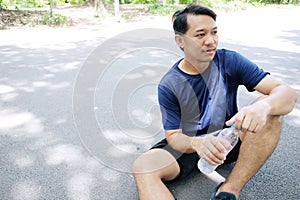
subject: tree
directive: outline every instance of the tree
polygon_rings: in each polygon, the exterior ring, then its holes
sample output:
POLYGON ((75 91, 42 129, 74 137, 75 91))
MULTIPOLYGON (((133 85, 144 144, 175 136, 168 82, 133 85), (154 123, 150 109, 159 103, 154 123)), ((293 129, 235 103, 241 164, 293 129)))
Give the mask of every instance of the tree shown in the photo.
POLYGON ((94 5, 96 13, 96 16, 99 17, 99 16, 104 17, 108 15, 108 13, 105 7, 105 5, 104 0, 94 0, 94 5))
POLYGON ((49 5, 50 9, 50 17, 54 16, 53 15, 53 8, 55 3, 54 0, 49 0, 49 3, 50 7, 49 5))

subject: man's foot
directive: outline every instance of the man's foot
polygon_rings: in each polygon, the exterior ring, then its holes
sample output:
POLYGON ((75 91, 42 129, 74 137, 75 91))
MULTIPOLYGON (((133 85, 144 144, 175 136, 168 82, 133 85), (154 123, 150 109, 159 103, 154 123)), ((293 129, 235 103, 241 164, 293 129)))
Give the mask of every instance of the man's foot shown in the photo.
POLYGON ((209 200, 236 200, 236 198, 234 194, 227 192, 221 192, 217 195, 216 195, 218 190, 221 186, 224 183, 222 182, 216 186, 211 196, 211 199, 209 200))

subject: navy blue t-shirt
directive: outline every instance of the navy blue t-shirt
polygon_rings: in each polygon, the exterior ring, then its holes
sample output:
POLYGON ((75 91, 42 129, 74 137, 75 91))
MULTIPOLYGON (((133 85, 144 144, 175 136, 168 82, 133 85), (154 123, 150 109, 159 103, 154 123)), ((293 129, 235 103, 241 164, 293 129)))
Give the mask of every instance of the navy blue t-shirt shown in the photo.
POLYGON ((191 136, 209 133, 223 128, 226 121, 230 119, 238 110, 237 103, 237 90, 239 85, 244 85, 250 91, 268 74, 261 69, 255 64, 236 52, 223 49, 219 49, 216 54, 208 69, 200 75, 189 75, 180 70, 178 66, 180 60, 167 72, 161 80, 158 87, 158 97, 162 115, 163 125, 165 130, 182 129, 183 133, 191 136))

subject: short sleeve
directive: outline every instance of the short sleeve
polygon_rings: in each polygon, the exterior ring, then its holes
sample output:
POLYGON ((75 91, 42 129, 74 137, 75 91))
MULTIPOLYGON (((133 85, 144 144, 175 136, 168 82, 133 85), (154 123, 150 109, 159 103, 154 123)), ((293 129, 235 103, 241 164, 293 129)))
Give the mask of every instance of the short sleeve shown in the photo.
POLYGON ((170 89, 165 86, 159 84, 158 89, 158 99, 162 116, 162 122, 165 130, 171 130, 178 129, 182 126, 180 126, 181 120, 180 106, 179 105, 178 100, 174 94, 170 89))
POLYGON ((250 61, 250 60, 238 53, 235 53, 235 62, 233 63, 236 63, 237 78, 239 81, 239 85, 244 85, 247 89, 249 92, 254 91, 254 87, 269 73, 260 68, 254 63, 250 61))

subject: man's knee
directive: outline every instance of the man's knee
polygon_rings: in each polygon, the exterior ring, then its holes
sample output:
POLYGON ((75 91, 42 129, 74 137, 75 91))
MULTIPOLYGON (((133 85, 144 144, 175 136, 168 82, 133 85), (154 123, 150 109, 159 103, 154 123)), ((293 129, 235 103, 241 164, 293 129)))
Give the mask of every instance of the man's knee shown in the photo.
POLYGON ((280 116, 268 116, 266 124, 262 131, 264 133, 269 134, 267 133, 272 134, 280 134, 282 126, 282 118, 284 117, 280 116))
POLYGON ((239 135, 239 136, 243 143, 245 140, 252 141, 251 144, 253 145, 262 143, 268 146, 267 144, 274 146, 274 144, 277 144, 280 138, 281 131, 282 125, 282 116, 268 116, 267 121, 265 125, 260 132, 255 133, 246 131, 247 132, 241 132, 239 135))
POLYGON ((178 175, 180 170, 175 158, 168 152, 164 150, 160 149, 153 149, 141 155, 133 162, 132 169, 133 174, 135 178, 144 177, 151 177, 169 180, 169 179, 173 179, 174 177, 178 175))
POLYGON ((157 149, 153 149, 140 155, 133 163, 132 168, 133 173, 136 174, 152 174, 160 168, 161 168, 161 165, 163 165, 162 161, 163 157, 159 151, 161 151, 157 149))
POLYGON ((132 167, 132 171, 134 176, 138 174, 141 174, 146 173, 147 169, 146 168, 147 159, 147 155, 145 155, 145 153, 141 155, 133 162, 132 167))

